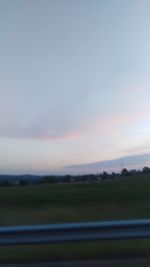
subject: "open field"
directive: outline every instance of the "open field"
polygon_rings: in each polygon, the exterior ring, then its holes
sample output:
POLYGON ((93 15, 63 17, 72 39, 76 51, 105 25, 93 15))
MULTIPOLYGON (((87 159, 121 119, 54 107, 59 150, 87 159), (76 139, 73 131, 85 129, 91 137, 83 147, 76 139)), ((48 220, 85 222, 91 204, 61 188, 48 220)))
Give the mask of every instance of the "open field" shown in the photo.
POLYGON ((100 182, 86 183, 88 182, 70 184, 72 183, 45 185, 30 186, 14 187, 6 187, 0 188, 0 225, 38 224, 80 221, 105 220, 141 218, 146 218, 150 217, 150 175, 145 175, 141 176, 132 176, 128 178, 122 178, 119 180, 108 180, 100 182))
MULTIPOLYGON (((61 184, 13 187, 0 188, 0 225, 40 224, 80 221, 113 220, 123 219, 150 218, 150 175, 144 175, 142 176, 134 176, 122 178, 119 180, 107 180, 99 182, 87 183, 61 184)), ((139 256, 146 257, 150 256, 150 240, 122 241, 100 242, 58 245, 52 245, 8 248, 0 248, 0 260, 12 260, 16 261, 33 260, 49 260, 84 259, 126 257, 134 257, 139 256)))

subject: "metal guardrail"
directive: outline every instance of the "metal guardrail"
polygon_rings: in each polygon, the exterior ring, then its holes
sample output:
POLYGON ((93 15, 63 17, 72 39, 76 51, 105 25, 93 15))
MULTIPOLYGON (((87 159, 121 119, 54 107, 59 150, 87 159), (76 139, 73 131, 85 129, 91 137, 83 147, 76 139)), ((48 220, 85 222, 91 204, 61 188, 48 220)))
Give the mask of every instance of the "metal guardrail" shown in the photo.
POLYGON ((57 243, 72 242, 83 241, 106 240, 132 239, 150 238, 150 219, 141 219, 137 220, 112 221, 95 222, 77 223, 54 224, 46 225, 21 226, 0 227, 0 246, 11 245, 40 244, 57 243))

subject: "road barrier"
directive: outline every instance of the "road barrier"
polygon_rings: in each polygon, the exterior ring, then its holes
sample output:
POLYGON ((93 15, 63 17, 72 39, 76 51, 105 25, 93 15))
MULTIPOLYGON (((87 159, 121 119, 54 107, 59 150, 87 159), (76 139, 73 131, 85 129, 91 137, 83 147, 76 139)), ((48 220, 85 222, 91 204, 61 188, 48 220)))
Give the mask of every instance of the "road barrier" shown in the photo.
POLYGON ((108 240, 131 239, 141 239, 150 238, 150 219, 139 219, 137 220, 111 221, 96 222, 74 223, 55 224, 43 225, 21 226, 4 227, 0 227, 0 246, 16 245, 39 244, 61 243, 70 242, 90 241, 99 240, 108 240))

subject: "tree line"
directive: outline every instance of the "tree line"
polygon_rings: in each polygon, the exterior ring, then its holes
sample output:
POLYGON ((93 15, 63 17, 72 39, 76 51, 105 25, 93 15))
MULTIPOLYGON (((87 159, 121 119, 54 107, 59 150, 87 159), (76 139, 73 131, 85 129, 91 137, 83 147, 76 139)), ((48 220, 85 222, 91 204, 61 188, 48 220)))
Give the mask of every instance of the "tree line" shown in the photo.
POLYGON ((150 174, 150 168, 146 166, 141 170, 135 170, 137 169, 128 170, 127 168, 123 168, 120 173, 116 173, 116 172, 109 173, 105 171, 101 173, 93 174, 75 175, 71 175, 69 174, 60 176, 54 175, 50 175, 42 176, 38 178, 33 180, 28 178, 28 179, 18 179, 11 181, 11 177, 10 179, 2 179, 0 182, 0 187, 13 186, 21 186, 34 185, 45 184, 64 183, 72 183, 83 182, 96 181, 100 181, 108 179, 122 178, 121 177, 137 175, 150 174))

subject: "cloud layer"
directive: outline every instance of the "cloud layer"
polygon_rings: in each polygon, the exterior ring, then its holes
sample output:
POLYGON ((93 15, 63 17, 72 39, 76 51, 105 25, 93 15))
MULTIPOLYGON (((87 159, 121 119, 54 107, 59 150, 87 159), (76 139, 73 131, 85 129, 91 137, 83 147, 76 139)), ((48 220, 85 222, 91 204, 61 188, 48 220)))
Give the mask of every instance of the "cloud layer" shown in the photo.
POLYGON ((20 1, 16 0, 12 1, 0 1, 0 22, 1 28, 0 59, 0 145, 2 153, 0 160, 2 168, 8 162, 14 166, 36 167, 49 168, 66 165, 65 163, 98 161, 102 159, 117 157, 140 150, 145 151, 150 145, 149 139, 150 131, 150 107, 149 103, 150 95, 150 80, 149 75, 150 63, 150 39, 149 35, 150 21, 149 13, 150 5, 149 1, 109 1, 109 4, 104 1, 40 1, 20 1), (39 155, 38 160, 35 155, 39 155))

